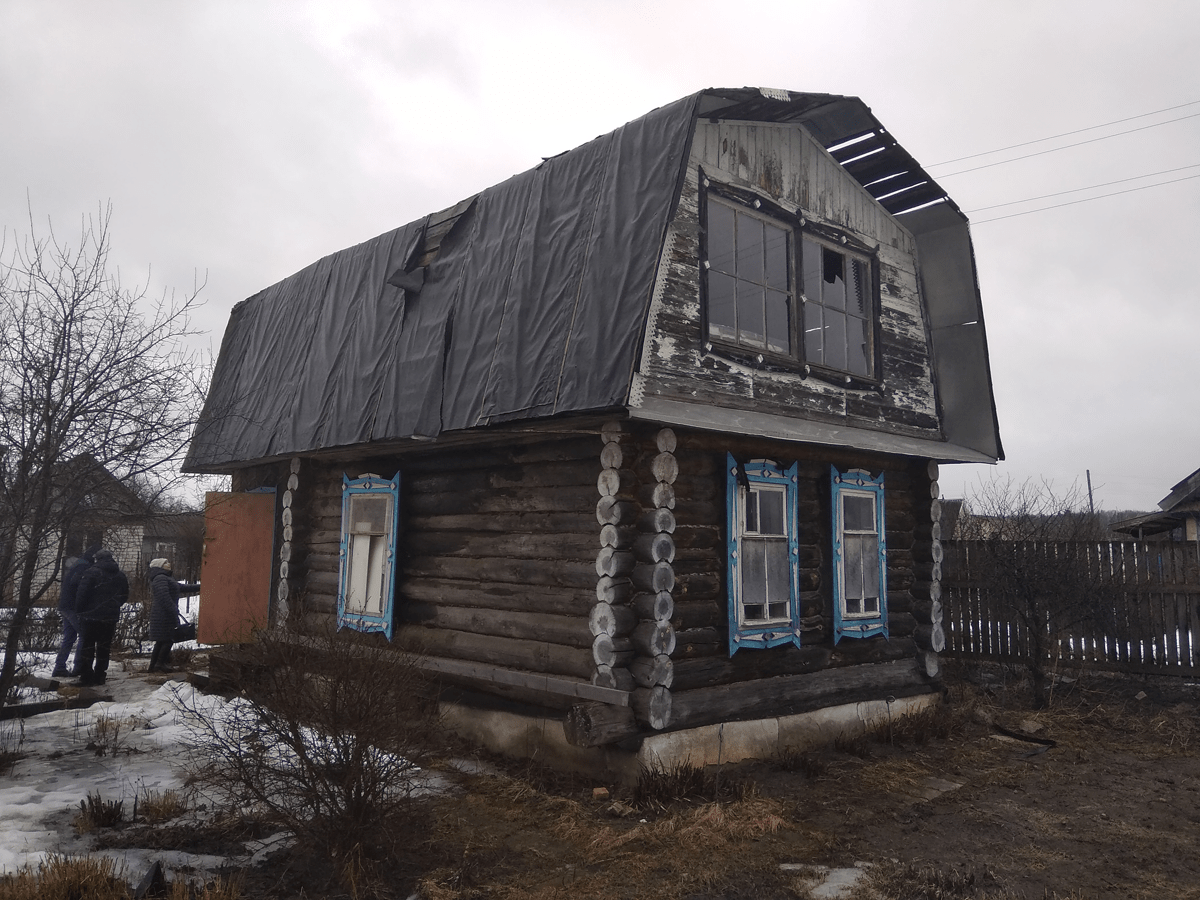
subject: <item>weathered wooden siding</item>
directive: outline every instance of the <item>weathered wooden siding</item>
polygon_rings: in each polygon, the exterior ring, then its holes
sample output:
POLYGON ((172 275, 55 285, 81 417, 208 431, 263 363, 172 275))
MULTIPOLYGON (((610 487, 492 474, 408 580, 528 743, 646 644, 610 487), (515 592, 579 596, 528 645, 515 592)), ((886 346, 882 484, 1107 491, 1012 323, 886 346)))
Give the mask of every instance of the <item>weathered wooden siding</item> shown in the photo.
MULTIPOLYGON (((301 627, 330 626, 336 615, 342 476, 402 473, 395 647, 423 652, 427 659, 482 667, 466 682, 476 689, 552 709, 578 709, 579 696, 487 680, 485 667, 627 692, 629 707, 594 718, 588 740, 614 739, 638 732, 799 711, 829 702, 849 702, 884 686, 893 696, 928 690, 937 673, 929 581, 936 578, 936 478, 922 461, 652 426, 648 423, 613 421, 586 434, 513 445, 450 449, 433 454, 332 463, 306 459, 274 471, 289 486, 280 510, 287 519, 279 584, 288 584, 292 621, 301 627), (803 646, 728 653, 724 460, 726 452, 800 464, 799 504, 803 646), (832 641, 831 507, 829 465, 885 471, 890 639, 832 641), (797 678, 824 671, 821 690, 809 696, 797 678)), ((378 634, 352 638, 383 641, 378 634)))
POLYGON ((915 243, 911 235, 887 213, 805 132, 796 126, 701 123, 698 127, 677 213, 669 230, 633 398, 634 407, 647 397, 715 403, 719 405, 933 438, 940 436, 926 322, 919 291, 915 243), (781 206, 808 219, 840 228, 877 247, 880 263, 882 390, 850 389, 800 372, 776 371, 743 365, 704 349, 700 301, 699 169, 709 178, 761 192, 781 206))
MULTIPOLYGON (((597 654, 597 684, 634 687, 633 718, 626 728, 673 729, 732 719, 786 714, 888 694, 898 696, 929 691, 939 672, 935 651, 940 644, 940 609, 929 599, 938 597, 934 556, 940 557, 936 469, 923 461, 674 429, 651 435, 625 422, 605 436, 617 447, 621 473, 612 479, 613 500, 625 508, 619 514, 604 506, 597 515, 613 517, 612 547, 632 549, 623 569, 601 578, 597 590, 608 627, 596 637, 606 652, 597 654), (728 590, 726 568, 725 453, 745 458, 770 458, 784 465, 799 462, 799 521, 802 645, 728 653, 728 590), (889 638, 846 639, 833 646, 831 465, 885 472, 889 638), (655 555, 646 555, 653 529, 669 528, 655 555), (808 683, 816 672, 822 672, 820 685, 808 683)), ((569 721, 580 741, 598 743, 620 731, 616 721, 591 709, 575 708, 569 721)))
MULTIPOLYGON (((398 569, 394 646, 437 657, 591 682, 593 668, 588 615, 595 598, 594 560, 598 528, 594 514, 600 440, 594 435, 511 446, 444 450, 434 455, 368 458, 350 463, 303 462, 301 483, 308 486, 294 509, 294 521, 303 521, 302 621, 309 627, 332 624, 337 614, 342 475, 401 473, 401 530, 397 541, 398 569)), ((525 691, 499 687, 497 692, 525 700, 534 699, 525 691)), ((543 705, 566 705, 567 699, 548 695, 543 705)), ((293 550, 293 574, 301 551, 293 550)))

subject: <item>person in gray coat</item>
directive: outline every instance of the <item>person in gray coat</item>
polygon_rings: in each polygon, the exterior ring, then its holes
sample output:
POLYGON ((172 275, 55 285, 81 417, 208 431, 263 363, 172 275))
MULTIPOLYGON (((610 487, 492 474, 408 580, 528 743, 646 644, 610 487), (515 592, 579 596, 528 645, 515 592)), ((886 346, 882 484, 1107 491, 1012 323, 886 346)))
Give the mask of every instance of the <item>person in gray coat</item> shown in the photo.
POLYGON ((200 593, 200 584, 183 584, 173 579, 171 562, 163 557, 151 561, 148 573, 150 583, 152 600, 149 624, 149 636, 154 643, 148 672, 171 672, 170 653, 179 620, 178 602, 181 597, 200 593))

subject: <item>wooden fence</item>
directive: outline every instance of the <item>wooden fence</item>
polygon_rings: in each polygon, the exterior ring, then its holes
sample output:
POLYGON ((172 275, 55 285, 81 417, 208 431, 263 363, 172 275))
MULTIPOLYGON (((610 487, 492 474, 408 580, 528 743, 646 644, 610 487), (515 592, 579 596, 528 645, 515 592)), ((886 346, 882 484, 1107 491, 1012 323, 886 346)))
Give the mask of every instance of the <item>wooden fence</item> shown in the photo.
MULTIPOLYGON (((1043 645, 1050 648, 1047 655, 1067 664, 1151 674, 1200 675, 1200 571, 1196 544, 1124 542, 1073 544, 1023 542, 1006 545, 1004 559, 1027 573, 1051 571, 1046 561, 1060 557, 1072 559, 1071 569, 1097 589, 1088 592, 1091 616, 1068 616, 1051 643, 1047 624, 1043 645)), ((1028 627, 1000 594, 994 574, 996 553, 981 541, 957 541, 944 544, 942 599, 947 656, 1016 661, 1029 657, 1031 644, 1028 627)), ((1055 605, 1052 598, 1045 605, 1049 610, 1055 605)), ((1052 582, 1044 590, 1054 591, 1052 582)))

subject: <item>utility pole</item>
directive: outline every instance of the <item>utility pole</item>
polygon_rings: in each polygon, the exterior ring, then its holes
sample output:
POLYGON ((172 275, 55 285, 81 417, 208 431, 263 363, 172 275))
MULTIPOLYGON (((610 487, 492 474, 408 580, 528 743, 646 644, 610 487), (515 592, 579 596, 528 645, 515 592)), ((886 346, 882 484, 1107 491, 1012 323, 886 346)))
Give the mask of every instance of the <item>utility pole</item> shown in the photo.
POLYGON ((1090 469, 1085 470, 1087 483, 1089 503, 1089 507, 1091 515, 1094 516, 1095 514, 1092 485, 1090 474, 1090 469))

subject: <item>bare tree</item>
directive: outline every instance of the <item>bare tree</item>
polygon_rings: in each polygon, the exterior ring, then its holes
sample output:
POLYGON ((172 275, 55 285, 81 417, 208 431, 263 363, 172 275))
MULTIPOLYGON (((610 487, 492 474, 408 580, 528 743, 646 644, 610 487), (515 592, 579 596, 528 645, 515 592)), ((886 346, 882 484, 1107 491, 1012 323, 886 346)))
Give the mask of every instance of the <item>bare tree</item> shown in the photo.
POLYGON ((1027 481, 1017 484, 1010 478, 981 483, 980 489, 968 497, 958 525, 958 537, 970 542, 972 576, 989 593, 994 609, 1019 626, 1025 638, 1027 650, 1024 661, 1032 680, 1035 703, 1046 705, 1049 667, 1056 658, 1062 641, 1086 632, 1102 633, 1112 606, 1114 582, 1098 546, 1108 539, 1108 529, 1100 513, 1090 511, 1086 493, 1076 485, 1059 494, 1048 481, 1027 481))
POLYGON ((276 632, 263 632, 224 662, 238 667, 242 694, 224 707, 213 707, 197 695, 181 692, 176 702, 192 730, 191 776, 221 803, 241 810, 249 806, 293 831, 304 854, 325 850, 349 887, 369 871, 371 862, 401 852, 413 814, 421 773, 413 762, 436 745, 436 707, 433 687, 422 674, 417 658, 375 641, 345 639, 329 629, 296 641, 276 632))
POLYGON ((202 359, 184 346, 199 287, 179 302, 169 293, 154 301, 143 286, 127 290, 108 266, 110 205, 83 222, 76 246, 59 240, 51 227, 40 237, 30 219, 28 235, 0 243, 0 483, 0 587, 10 594, 15 610, 6 639, 0 679, 0 698, 9 697, 15 670, 17 645, 31 609, 53 584, 61 563, 65 526, 82 511, 104 503, 96 486, 118 482, 141 496, 159 494, 175 477, 201 403, 206 369, 202 359))

